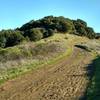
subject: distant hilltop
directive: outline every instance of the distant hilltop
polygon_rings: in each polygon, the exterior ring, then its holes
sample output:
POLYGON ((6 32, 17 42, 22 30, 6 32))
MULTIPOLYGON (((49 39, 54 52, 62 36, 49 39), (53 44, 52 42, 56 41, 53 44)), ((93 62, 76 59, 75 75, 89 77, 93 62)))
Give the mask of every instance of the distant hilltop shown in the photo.
POLYGON ((13 30, 12 29, 6 30, 4 30, 0 31, 0 47, 4 48, 5 47, 13 46, 17 44, 18 44, 24 40, 25 42, 25 40, 32 41, 37 41, 43 38, 46 38, 53 35, 54 34, 58 33, 62 33, 65 34, 65 33, 78 35, 79 36, 84 36, 90 38, 88 39, 93 39, 97 38, 96 39, 100 38, 100 32, 99 34, 95 33, 95 32, 93 28, 88 26, 86 22, 80 19, 74 20, 67 18, 66 18, 62 16, 57 17, 51 16, 47 16, 43 18, 38 20, 32 20, 29 22, 25 24, 20 27, 13 30))

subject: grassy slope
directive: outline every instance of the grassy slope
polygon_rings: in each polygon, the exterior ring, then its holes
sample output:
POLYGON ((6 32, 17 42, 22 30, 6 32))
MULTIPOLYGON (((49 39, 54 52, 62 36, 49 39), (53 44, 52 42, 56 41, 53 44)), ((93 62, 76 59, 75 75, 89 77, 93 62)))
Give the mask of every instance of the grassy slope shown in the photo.
MULTIPOLYGON (((80 44, 84 45, 85 44, 87 46, 93 47, 92 49, 95 48, 95 44, 94 43, 94 48, 93 45, 93 44, 95 40, 93 41, 90 40, 84 37, 80 37, 73 35, 65 34, 67 35, 63 34, 57 34, 53 36, 46 39, 44 39, 35 43, 25 43, 26 47, 29 48, 31 47, 29 46, 35 45, 39 45, 44 44, 43 47, 46 44, 54 42, 62 42, 64 47, 66 47, 67 44, 67 48, 64 52, 56 53, 58 54, 54 57, 52 57, 48 59, 43 61, 39 60, 35 60, 35 63, 32 59, 28 61, 29 57, 30 59, 31 53, 29 52, 25 52, 27 53, 23 52, 28 55, 28 57, 21 66, 19 66, 20 64, 21 63, 17 64, 16 64, 14 68, 7 69, 3 71, 0 71, 0 84, 4 82, 9 79, 11 79, 27 72, 40 67, 44 66, 46 64, 53 64, 57 62, 61 59, 65 57, 70 55, 72 53, 73 47, 76 44, 80 44)), ((100 98, 98 93, 100 93, 100 88, 99 90, 100 82, 100 72, 99 74, 100 68, 99 69, 100 65, 100 57, 96 58, 94 58, 92 65, 93 65, 95 69, 93 79, 92 77, 91 82, 90 84, 87 92, 87 96, 88 100, 100 100, 100 99, 97 98, 100 98)), ((4 55, 6 51, 9 55, 13 53, 12 52, 15 54, 19 54, 18 55, 22 54, 22 51, 18 48, 20 47, 24 48, 24 43, 23 45, 17 46, 16 46, 12 48, 5 49, 0 51, 1 54, 3 53, 1 51, 3 51, 4 55)), ((1 65, 3 65, 2 63, 1 65)), ((16 60, 15 61, 16 63, 16 60)))
MULTIPOLYGON (((27 62, 28 59, 27 58, 24 62, 26 63, 24 63, 20 65, 21 64, 16 64, 12 67, 13 66, 9 63, 8 66, 12 66, 10 67, 6 68, 2 70, 1 68, 0 73, 0 84, 4 82, 9 79, 14 78, 22 74, 37 68, 44 66, 46 64, 53 64, 60 59, 65 56, 67 56, 71 54, 72 50, 71 48, 66 49, 68 48, 66 48, 65 52, 59 52, 52 57, 49 57, 49 58, 45 60, 44 58, 44 60, 40 60, 38 57, 32 60, 32 59, 27 62)), ((56 35, 47 39, 44 40, 44 39, 33 44, 35 45, 39 45, 44 44, 42 45, 43 47, 50 42, 52 43, 53 41, 53 43, 56 42, 62 42, 64 47, 66 47, 67 43, 67 41, 71 41, 72 40, 68 40, 64 39, 66 38, 66 35, 58 35, 60 34, 56 35)), ((3 56, 7 59, 9 59, 9 56, 10 55, 10 58, 14 55, 15 59, 16 58, 15 55, 20 56, 21 54, 21 49, 20 51, 19 46, 14 46, 16 47, 8 48, 0 51, 2 52, 0 53, 4 52, 4 55, 3 56), (6 57, 5 56, 6 52, 7 54, 6 56, 8 55, 8 57, 6 57), (10 54, 13 54, 12 56, 10 54)), ((42 53, 44 52, 40 52, 41 50, 40 51, 39 49, 39 54, 42 53)), ((49 48, 44 47, 47 49, 49 48)), ((33 45, 32 42, 31 45, 33 45)), ((14 61, 18 62, 16 60, 14 61)), ((13 61, 10 62, 13 63, 13 61)), ((2 65, 4 64, 3 62, 2 65)))

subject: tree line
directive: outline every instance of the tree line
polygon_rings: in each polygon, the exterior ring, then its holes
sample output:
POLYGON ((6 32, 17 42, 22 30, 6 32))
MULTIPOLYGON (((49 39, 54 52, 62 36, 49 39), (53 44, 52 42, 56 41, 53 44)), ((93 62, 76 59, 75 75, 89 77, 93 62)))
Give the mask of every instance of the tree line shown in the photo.
POLYGON ((64 33, 75 34, 81 36, 85 36, 91 39, 98 38, 98 37, 94 31, 93 28, 89 27, 88 27, 86 22, 80 19, 74 20, 67 18, 66 18, 62 16, 58 17, 51 16, 47 16, 43 18, 35 21, 36 20, 31 20, 31 21, 23 25, 19 28, 17 28, 13 30, 12 29, 8 30, 4 30, 0 31, 0 47, 4 48, 7 47, 16 45, 20 43, 24 40, 33 41, 37 41, 43 38, 46 38, 53 35, 57 33, 59 33, 66 34, 64 33))

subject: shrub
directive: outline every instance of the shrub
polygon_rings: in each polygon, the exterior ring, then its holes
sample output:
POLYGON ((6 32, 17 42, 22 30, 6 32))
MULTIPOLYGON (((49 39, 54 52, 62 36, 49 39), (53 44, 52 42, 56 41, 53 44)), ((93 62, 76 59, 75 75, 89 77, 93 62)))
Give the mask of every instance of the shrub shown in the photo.
POLYGON ((58 26, 58 31, 63 32, 67 32, 69 27, 68 23, 66 22, 61 21, 58 26))
POLYGON ((3 48, 6 46, 6 38, 0 35, 0 47, 3 48))
POLYGON ((81 24, 83 27, 87 27, 87 23, 84 21, 80 19, 77 19, 77 22, 81 24))
POLYGON ((93 29, 94 28, 88 27, 86 28, 87 32, 87 36, 91 39, 95 38, 96 35, 93 29))
POLYGON ((49 36, 48 31, 47 31, 43 33, 43 38, 47 38, 49 36))
POLYGON ((86 23, 80 20, 78 20, 76 21, 72 22, 74 23, 77 34, 77 35, 82 36, 87 36, 86 27, 85 26, 87 25, 82 23, 86 23))
POLYGON ((38 28, 34 28, 32 29, 31 29, 29 34, 31 34, 29 36, 31 41, 37 41, 43 38, 43 34, 41 32, 38 28))
POLYGON ((20 43, 24 38, 21 33, 20 31, 10 30, 2 30, 0 33, 0 39, 1 47, 6 47, 13 46, 20 43))
POLYGON ((54 30, 50 29, 49 29, 43 33, 43 37, 45 38, 51 36, 55 35, 54 34, 54 30))
POLYGON ((7 37, 6 47, 13 46, 19 44, 23 39, 24 41, 24 37, 21 35, 20 31, 13 31, 8 35, 7 35, 6 39, 7 37))
POLYGON ((28 23, 24 24, 20 29, 19 27, 19 30, 24 31, 25 34, 28 35, 29 35, 29 32, 28 31, 34 28, 41 28, 43 29, 44 27, 45 31, 41 33, 43 33, 43 37, 45 37, 43 38, 53 35, 48 33, 53 33, 48 30, 52 30, 50 29, 55 30, 57 31, 55 32, 66 33, 73 33, 73 34, 75 33, 76 35, 85 36, 89 38, 95 38, 94 33, 96 32, 90 32, 90 29, 87 29, 87 23, 84 21, 80 19, 74 20, 69 19, 62 16, 56 17, 52 16, 48 16, 46 17, 45 17, 41 19, 35 21, 33 20, 28 23))
POLYGON ((54 31, 51 29, 48 30, 48 35, 51 36, 55 35, 54 34, 54 31))
POLYGON ((57 19, 57 23, 54 24, 56 24, 56 28, 58 32, 60 32, 65 33, 70 31, 74 29, 74 25, 70 19, 62 17, 58 17, 57 19))

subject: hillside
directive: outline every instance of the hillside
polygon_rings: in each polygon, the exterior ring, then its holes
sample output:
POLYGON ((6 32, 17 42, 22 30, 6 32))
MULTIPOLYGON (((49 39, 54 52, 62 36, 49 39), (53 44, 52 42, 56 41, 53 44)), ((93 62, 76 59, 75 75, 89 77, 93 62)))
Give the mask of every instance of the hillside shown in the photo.
POLYGON ((21 42, 26 41, 38 41, 42 39, 47 38, 54 35, 55 34, 59 33, 64 34, 66 33, 71 34, 75 34, 75 35, 88 37, 90 39, 96 39, 94 38, 99 39, 100 37, 100 36, 97 35, 92 27, 89 27, 86 22, 80 19, 74 20, 67 18, 66 18, 62 16, 58 17, 51 16, 47 16, 43 18, 35 21, 33 20, 32 20, 29 22, 23 25, 22 26, 22 27, 14 29, 4 30, 0 31, 0 47, 3 48, 14 46, 21 43, 21 42))
MULTIPOLYGON (((86 91, 88 86, 90 77, 92 72, 89 72, 87 69, 92 62, 92 60, 96 59, 96 55, 99 55, 100 47, 100 41, 98 40, 91 40, 85 37, 75 36, 77 35, 63 34, 54 34, 56 35, 50 37, 46 39, 41 40, 35 43, 24 43, 20 45, 1 50, 0 57, 4 57, 3 62, 2 60, 0 69, 1 77, 1 82, 3 82, 7 80, 9 80, 9 81, 5 83, 0 86, 0 99, 3 100, 9 99, 10 100, 54 100, 52 99, 59 100, 77 100, 82 97, 84 97, 86 91), (23 50, 25 50, 23 56, 21 55, 23 50), (17 78, 14 77, 20 76, 17 78), (11 80, 12 78, 16 79, 11 80), (33 50, 33 52, 29 52, 33 50), (12 54, 12 56, 8 56, 12 54), (34 54, 32 53, 35 52, 34 54)), ((90 67, 94 67, 96 66, 92 66, 90 67)))
POLYGON ((4 30, 0 31, 0 100, 100 100, 99 91, 100 91, 99 87, 100 81, 100 72, 99 74, 100 68, 100 43, 99 32, 97 36, 97 32, 96 34, 92 27, 88 27, 88 26, 86 22, 80 19, 74 20, 62 17, 63 16, 59 17, 48 16, 36 21, 33 20, 25 24, 21 27, 13 30, 12 29, 8 30, 4 30))

